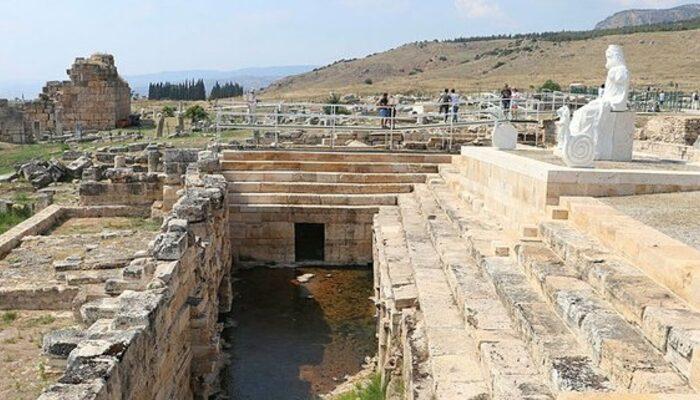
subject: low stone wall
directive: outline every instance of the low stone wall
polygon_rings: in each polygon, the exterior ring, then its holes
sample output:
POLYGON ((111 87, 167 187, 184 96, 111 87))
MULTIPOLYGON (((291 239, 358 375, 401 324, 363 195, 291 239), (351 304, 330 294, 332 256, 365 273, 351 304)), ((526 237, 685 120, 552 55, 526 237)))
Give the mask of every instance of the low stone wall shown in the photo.
POLYGON ((317 208, 300 206, 250 207, 231 207, 230 222, 231 237, 237 244, 234 249, 234 255, 237 260, 244 262, 256 262, 290 264, 295 262, 295 223, 316 223, 325 225, 325 262, 329 264, 347 265, 352 264, 367 264, 372 262, 372 219, 377 210, 376 206, 363 209, 317 208))
POLYGON ((12 228, 0 236, 0 258, 4 257, 7 253, 17 246, 25 236, 38 235, 43 233, 58 223, 61 219, 77 218, 118 217, 148 217, 151 211, 146 208, 141 207, 119 206, 77 207, 68 207, 56 205, 50 205, 31 217, 12 228))
POLYGON ((88 326, 86 330, 58 332, 44 338, 44 347, 61 348, 68 356, 68 367, 62 378, 42 395, 40 400, 91 399, 207 399, 217 385, 221 361, 219 312, 229 310, 231 299, 229 271, 231 260, 225 178, 217 175, 199 175, 197 171, 191 171, 187 178, 183 194, 166 217, 161 232, 150 245, 148 253, 137 258, 125 269, 124 279, 145 283, 142 291, 126 290, 117 297, 99 299, 83 305, 80 311, 83 322, 88 326))
POLYGON ((649 141, 634 140, 634 151, 636 152, 647 153, 658 157, 675 159, 690 162, 700 162, 700 148, 694 148, 696 147, 681 144, 668 143, 649 141))
POLYGON ((152 203, 163 199, 163 183, 156 177, 153 181, 148 182, 86 182, 82 183, 79 190, 80 198, 80 204, 87 206, 120 204, 124 205, 143 206, 150 207, 152 203))
POLYGON ((638 140, 671 143, 683 145, 693 145, 697 140, 700 135, 700 117, 694 116, 656 116, 649 119, 643 127, 637 130, 635 137, 638 140))

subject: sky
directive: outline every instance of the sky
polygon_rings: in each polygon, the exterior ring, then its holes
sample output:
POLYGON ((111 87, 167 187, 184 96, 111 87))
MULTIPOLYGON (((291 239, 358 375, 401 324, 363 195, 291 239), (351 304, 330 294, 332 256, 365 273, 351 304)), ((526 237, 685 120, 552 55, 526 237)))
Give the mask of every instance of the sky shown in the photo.
POLYGON ((324 65, 343 58, 360 57, 413 41, 508 33, 590 29, 599 21, 615 12, 630 8, 665 8, 689 2, 670 0, 266 0, 0 0, 0 82, 66 79, 65 71, 76 56, 87 56, 95 52, 107 52, 115 55, 118 69, 124 75, 195 69, 229 70, 247 67, 290 65, 324 65))

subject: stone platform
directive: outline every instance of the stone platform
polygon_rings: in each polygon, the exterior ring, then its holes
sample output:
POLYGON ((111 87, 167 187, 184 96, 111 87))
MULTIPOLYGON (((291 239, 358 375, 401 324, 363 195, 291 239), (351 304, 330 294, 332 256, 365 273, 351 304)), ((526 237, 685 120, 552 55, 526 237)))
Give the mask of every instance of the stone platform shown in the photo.
POLYGON ((562 196, 583 196, 602 197, 690 191, 700 190, 700 167, 685 163, 650 159, 638 159, 631 162, 599 162, 595 169, 570 168, 563 165, 559 159, 547 151, 534 149, 520 149, 506 152, 490 148, 462 147, 461 156, 455 156, 451 167, 456 167, 461 172, 452 183, 471 194, 492 212, 505 216, 515 230, 544 216, 548 207, 557 206, 562 196))

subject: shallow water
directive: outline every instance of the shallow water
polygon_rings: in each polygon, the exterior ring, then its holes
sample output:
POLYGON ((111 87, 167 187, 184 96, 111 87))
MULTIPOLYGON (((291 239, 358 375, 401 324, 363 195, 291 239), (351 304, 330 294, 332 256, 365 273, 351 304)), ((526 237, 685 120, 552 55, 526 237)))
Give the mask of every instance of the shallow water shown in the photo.
POLYGON ((365 357, 376 353, 374 306, 368 298, 372 295, 372 271, 366 268, 316 268, 276 269, 258 268, 239 272, 234 283, 235 300, 232 312, 225 319, 231 326, 224 331, 224 338, 230 345, 231 364, 225 372, 224 381, 230 399, 246 400, 251 399, 310 399, 332 390, 346 374, 353 375, 360 370, 365 357), (301 284, 294 278, 306 273, 316 274, 308 283, 301 284))

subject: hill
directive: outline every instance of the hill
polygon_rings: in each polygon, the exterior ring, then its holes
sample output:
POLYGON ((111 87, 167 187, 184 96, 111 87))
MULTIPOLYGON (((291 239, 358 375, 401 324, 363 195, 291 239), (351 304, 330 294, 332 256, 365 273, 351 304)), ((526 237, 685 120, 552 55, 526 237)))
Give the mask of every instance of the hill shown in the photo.
POLYGON ((574 83, 598 86, 605 79, 604 52, 609 44, 623 45, 633 76, 633 85, 638 87, 678 85, 682 90, 697 90, 700 86, 700 70, 697 65, 700 48, 700 19, 681 25, 642 27, 633 29, 575 32, 562 32, 483 38, 465 38, 442 42, 418 42, 356 60, 343 60, 307 73, 282 79, 266 89, 265 95, 269 97, 295 99, 324 98, 331 92, 364 95, 383 92, 404 93, 435 94, 445 87, 454 87, 464 92, 499 88, 505 83, 524 89, 537 88, 549 78, 565 86, 574 83))
POLYGON ((667 9, 634 9, 619 12, 607 18, 596 25, 595 29, 611 29, 625 27, 683 21, 700 17, 700 4, 689 4, 667 9))

